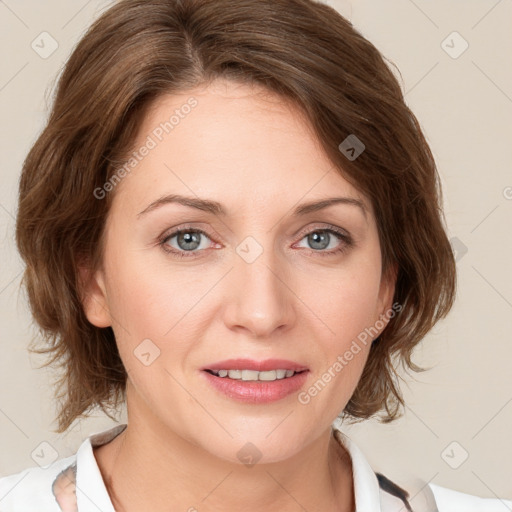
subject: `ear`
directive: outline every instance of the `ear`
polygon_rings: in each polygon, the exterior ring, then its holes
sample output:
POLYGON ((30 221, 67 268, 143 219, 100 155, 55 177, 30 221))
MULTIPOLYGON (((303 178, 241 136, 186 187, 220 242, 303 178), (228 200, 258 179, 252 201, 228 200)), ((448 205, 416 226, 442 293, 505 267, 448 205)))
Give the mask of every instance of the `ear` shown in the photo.
POLYGON ((398 264, 395 263, 389 267, 387 272, 382 274, 378 300, 378 307, 376 313, 376 319, 380 319, 385 324, 383 328, 379 330, 379 336, 385 328, 390 318, 390 312, 392 309, 394 295, 398 271, 398 264))
POLYGON ((90 323, 97 327, 108 327, 112 325, 108 303, 108 297, 106 292, 104 275, 103 270, 93 270, 87 265, 81 263, 78 268, 80 282, 81 300, 85 314, 90 323))

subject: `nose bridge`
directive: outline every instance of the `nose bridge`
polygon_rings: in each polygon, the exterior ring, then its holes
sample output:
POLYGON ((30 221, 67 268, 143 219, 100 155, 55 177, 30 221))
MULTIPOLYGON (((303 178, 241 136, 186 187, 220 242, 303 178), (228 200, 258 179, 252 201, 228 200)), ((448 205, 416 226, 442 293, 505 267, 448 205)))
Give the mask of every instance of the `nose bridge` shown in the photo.
POLYGON ((263 241, 263 236, 254 237, 249 235, 236 247, 236 254, 234 260, 234 268, 231 277, 233 285, 231 299, 227 309, 229 312, 227 320, 231 327, 237 326, 246 328, 256 336, 268 336, 277 328, 284 328, 293 321, 293 295, 286 282, 286 264, 274 250, 272 239, 272 232, 267 232, 263 241))

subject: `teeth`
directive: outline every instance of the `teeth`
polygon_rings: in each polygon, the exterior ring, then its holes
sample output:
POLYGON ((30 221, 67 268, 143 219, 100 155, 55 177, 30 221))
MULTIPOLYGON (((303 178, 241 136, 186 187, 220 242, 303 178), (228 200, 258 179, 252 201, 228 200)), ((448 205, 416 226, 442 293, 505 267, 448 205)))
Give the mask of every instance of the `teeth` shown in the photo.
POLYGON ((240 370, 210 370, 211 372, 220 377, 228 377, 232 379, 247 381, 270 381, 279 380, 293 376, 296 372, 292 370, 279 369, 275 370, 258 372, 259 371, 247 370, 240 370))
MULTIPOLYGON (((246 370, 242 370, 241 372, 242 380, 245 381, 252 381, 259 380, 259 373, 258 371, 246 370)), ((232 377, 230 376, 231 372, 228 372, 228 376, 232 377)))

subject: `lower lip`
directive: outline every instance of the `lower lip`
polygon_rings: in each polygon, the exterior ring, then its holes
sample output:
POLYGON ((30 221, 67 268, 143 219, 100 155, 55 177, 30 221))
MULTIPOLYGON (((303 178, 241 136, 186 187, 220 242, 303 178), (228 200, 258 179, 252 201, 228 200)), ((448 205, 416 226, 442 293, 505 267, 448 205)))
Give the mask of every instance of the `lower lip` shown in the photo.
POLYGON ((307 378, 308 370, 296 374, 291 377, 272 381, 247 381, 231 379, 228 377, 219 377, 203 370, 202 372, 212 386, 229 397, 236 400, 247 403, 267 403, 277 401, 299 390, 304 384, 307 378))

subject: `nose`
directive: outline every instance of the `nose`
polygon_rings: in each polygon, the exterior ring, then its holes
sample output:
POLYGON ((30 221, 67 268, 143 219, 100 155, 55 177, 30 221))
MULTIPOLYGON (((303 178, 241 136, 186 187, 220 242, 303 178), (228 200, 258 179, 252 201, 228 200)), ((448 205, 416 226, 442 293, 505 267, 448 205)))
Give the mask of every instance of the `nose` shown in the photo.
POLYGON ((229 274, 229 282, 225 283, 226 296, 226 303, 224 311, 226 325, 232 330, 245 331, 255 338, 268 338, 277 330, 284 331, 290 329, 295 321, 296 315, 296 303, 298 299, 293 290, 293 284, 285 262, 281 259, 270 249, 265 249, 254 262, 249 262, 236 254, 233 270, 229 274))

